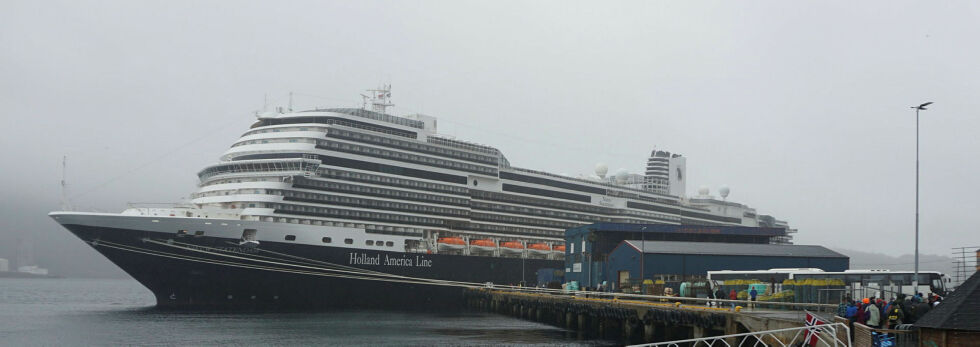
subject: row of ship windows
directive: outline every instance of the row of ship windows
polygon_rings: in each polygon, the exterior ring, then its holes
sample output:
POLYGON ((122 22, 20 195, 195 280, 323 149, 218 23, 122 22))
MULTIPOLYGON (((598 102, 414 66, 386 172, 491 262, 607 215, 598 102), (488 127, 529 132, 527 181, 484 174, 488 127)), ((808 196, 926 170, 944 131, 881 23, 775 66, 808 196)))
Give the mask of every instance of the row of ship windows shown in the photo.
POLYGON ((552 208, 599 214, 613 214, 613 209, 584 204, 580 204, 527 197, 485 191, 473 190, 470 195, 476 199, 489 200, 508 203, 512 203, 524 205, 530 205, 548 208, 552 208))
POLYGON ((316 180, 304 179, 296 181, 293 187, 299 188, 350 193, 399 199, 416 201, 446 204, 460 206, 469 206, 469 199, 413 192, 401 190, 371 187, 353 184, 347 184, 316 180))
POLYGON ((609 189, 607 195, 615 197, 620 197, 632 199, 642 200, 659 203, 671 205, 676 205, 676 201, 666 199, 650 197, 630 192, 614 190, 609 189))
POLYGON ((223 196, 237 194, 265 194, 265 191, 261 189, 232 189, 230 190, 222 190, 207 192, 197 193, 191 194, 192 198, 206 197, 215 196, 223 196))
POLYGON ((324 178, 338 179, 400 187, 461 195, 470 192, 467 188, 463 187, 405 179, 362 173, 331 169, 321 169, 319 175, 324 178))
MULTIPOLYGON (((560 236, 564 233, 560 231, 554 231, 503 226, 496 225, 480 224, 471 224, 471 229, 478 231, 518 234, 538 236, 560 236)), ((394 242, 390 241, 372 240, 365 240, 365 246, 394 247, 394 242)), ((186 230, 177 230, 177 237, 192 235, 186 230)), ((283 238, 287 241, 296 241, 296 235, 287 235, 283 238)), ((206 232, 199 230, 192 234, 196 237, 203 237, 206 232)), ((332 237, 324 237, 320 240, 324 243, 332 243, 332 237)), ((344 238, 344 244, 353 245, 353 239, 349 238, 344 238)), ((325 224, 350 224, 348 223, 332 223, 328 222, 325 224)))
POLYGON ((333 108, 335 109, 315 110, 317 111, 336 112, 380 121, 412 127, 420 129, 424 129, 424 122, 418 120, 395 116, 363 109, 351 108, 333 108))
POLYGON ((358 219, 372 221, 394 222, 423 225, 436 226, 443 226, 447 223, 441 219, 426 217, 363 211, 305 206, 288 204, 272 204, 276 213, 304 215, 341 218, 350 219, 358 219))
POLYGON ((298 131, 316 131, 325 132, 327 128, 323 127, 284 127, 280 128, 271 128, 255 130, 247 132, 241 137, 243 137, 256 134, 267 133, 287 132, 298 131))
POLYGON ((476 209, 510 213, 552 218, 569 219, 574 220, 594 222, 607 222, 611 220, 610 218, 601 217, 597 216, 563 212, 551 210, 545 210, 534 208, 521 207, 509 205, 504 205, 489 203, 473 202, 472 207, 476 209))
POLYGON ((357 121, 336 117, 331 117, 315 116, 313 117, 298 117, 282 119, 268 119, 261 122, 260 126, 265 126, 287 124, 312 123, 332 125, 334 124, 354 128, 363 129, 371 131, 412 138, 418 138, 415 132, 357 121))
POLYGON ((380 158, 426 165, 485 174, 493 176, 497 175, 497 169, 493 168, 454 161, 446 160, 423 156, 381 149, 331 141, 319 141, 317 147, 321 149, 328 149, 343 152, 370 156, 380 158))
POLYGON ((333 137, 351 140, 373 144, 377 144, 396 148, 416 151, 431 154, 441 155, 458 159, 473 161, 491 165, 498 165, 497 159, 493 157, 460 151, 409 141, 405 141, 344 130, 338 129, 329 129, 327 133, 329 137, 333 137))
POLYGON ((348 206, 408 212, 438 215, 453 217, 465 217, 469 215, 469 211, 464 209, 445 208, 433 206, 387 201, 332 195, 290 191, 282 191, 278 192, 274 192, 284 196, 284 200, 300 201, 314 203, 323 203, 348 206))
POLYGON ((259 144, 280 143, 308 143, 315 144, 317 140, 308 138, 279 138, 277 139, 273 139, 253 140, 238 142, 232 145, 232 148, 245 145, 259 144))
POLYGON ((374 162, 357 160, 345 158, 325 156, 319 156, 323 163, 327 165, 367 171, 371 171, 385 174, 401 176, 434 181, 465 185, 468 181, 466 176, 441 173, 424 170, 384 164, 374 162))
POLYGON ((200 172, 199 176, 202 181, 219 174, 232 173, 259 172, 294 171, 301 171, 306 167, 305 163, 298 161, 277 161, 273 162, 251 163, 233 163, 214 166, 205 169, 200 172))
MULTIPOLYGON (((548 200, 523 197, 483 191, 472 191, 472 197, 476 199, 488 200, 500 202, 559 209, 606 215, 625 214, 637 216, 668 220, 679 220, 679 217, 662 214, 631 210, 622 210, 598 207, 589 205, 560 202, 548 200)), ((534 211, 543 211, 544 216, 558 216, 562 218, 581 220, 598 221, 606 221, 610 219, 601 217, 584 215, 571 214, 546 210, 531 210, 534 211)), ((482 206, 495 206, 495 204, 479 204, 474 202, 470 204, 475 208, 482 206)), ((512 207, 506 211, 519 211, 512 207)), ((500 207, 494 209, 500 211, 500 207)))
POLYGON ((244 183, 245 182, 281 182, 281 180, 277 178, 251 177, 248 178, 230 179, 213 180, 205 183, 200 186, 203 187, 219 184, 244 183))
POLYGON ((437 137, 430 136, 426 138, 428 142, 431 143, 470 150, 485 153, 494 156, 498 155, 500 153, 495 149, 490 147, 473 144, 465 142, 437 137))
MULTIPOLYGON (((344 227, 349 228, 359 228, 364 229, 367 233, 412 236, 422 236, 422 229, 407 227, 356 223, 341 221, 335 221, 315 219, 309 219, 289 218, 265 216, 251 216, 251 220, 259 220, 269 222, 273 222, 297 224, 324 226, 344 227)), ((258 204, 263 207, 274 207, 270 204, 258 204)))
POLYGON ((567 229, 581 225, 583 223, 575 223, 556 221, 547 220, 532 218, 483 213, 473 212, 470 217, 474 220, 478 220, 502 223, 524 225, 544 227, 563 229, 567 229))
MULTIPOLYGON (((371 246, 379 246, 394 247, 394 242, 390 241, 385 242, 380 240, 377 241, 373 240, 366 240, 364 245, 371 246)), ((287 235, 283 238, 287 241, 295 241, 297 236, 293 235, 287 235)), ((320 240, 324 243, 332 243, 332 237, 324 237, 320 240)), ((350 245, 353 244, 353 239, 349 238, 344 239, 344 244, 350 245)))
POLYGON ((488 224, 476 223, 470 224, 470 229, 477 231, 499 233, 516 234, 534 236, 538 236, 559 237, 564 235, 564 231, 555 231, 539 229, 522 228, 518 227, 488 224))

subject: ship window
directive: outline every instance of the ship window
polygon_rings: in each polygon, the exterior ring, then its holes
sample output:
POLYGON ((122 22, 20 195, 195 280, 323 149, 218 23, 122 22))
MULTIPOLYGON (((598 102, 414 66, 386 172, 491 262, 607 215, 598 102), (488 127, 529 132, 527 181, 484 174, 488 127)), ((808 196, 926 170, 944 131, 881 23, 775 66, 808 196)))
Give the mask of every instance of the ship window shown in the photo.
POLYGON ((323 237, 322 240, 323 243, 332 243, 332 239, 329 237, 323 237))
POLYGON ((373 240, 367 240, 365 241, 366 245, 371 246, 375 245, 373 240))
POLYGON ((188 231, 186 230, 178 230, 177 233, 178 236, 184 236, 188 234, 188 231))
POLYGON ((389 247, 393 247, 394 245, 395 244, 391 241, 387 241, 389 242, 386 242, 386 246, 389 247))
POLYGON ((285 240, 289 241, 293 241, 297 238, 296 237, 295 235, 286 235, 285 238, 285 240))
POLYGON ((344 240, 345 244, 353 244, 353 240, 349 238, 344 240))
POLYGON ((204 235, 204 231, 197 230, 199 231, 195 231, 195 236, 202 236, 204 235))

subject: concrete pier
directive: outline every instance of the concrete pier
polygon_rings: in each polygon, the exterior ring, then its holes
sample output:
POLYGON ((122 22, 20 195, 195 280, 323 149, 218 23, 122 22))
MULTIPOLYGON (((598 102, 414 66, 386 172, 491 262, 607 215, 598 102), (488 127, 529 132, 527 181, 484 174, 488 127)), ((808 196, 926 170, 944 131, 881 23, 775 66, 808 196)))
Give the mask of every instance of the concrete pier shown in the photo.
MULTIPOLYGON (((686 305, 679 302, 631 300, 586 297, 581 292, 574 294, 547 294, 485 289, 467 289, 465 295, 467 307, 544 323, 579 332, 589 337, 610 339, 631 343, 645 343, 727 335, 750 332, 799 327, 804 325, 802 320, 783 318, 788 314, 775 314, 770 311, 748 311, 698 305, 686 305)), ((793 336, 769 337, 787 341, 793 336)))

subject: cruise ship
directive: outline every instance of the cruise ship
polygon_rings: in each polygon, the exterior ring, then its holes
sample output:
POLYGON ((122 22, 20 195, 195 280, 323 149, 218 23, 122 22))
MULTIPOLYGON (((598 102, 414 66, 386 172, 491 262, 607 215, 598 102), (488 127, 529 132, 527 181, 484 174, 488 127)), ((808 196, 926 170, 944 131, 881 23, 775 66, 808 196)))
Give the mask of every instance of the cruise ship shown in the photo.
POLYGON ((793 231, 787 223, 727 200, 728 188, 719 189, 721 200, 702 187, 695 196, 686 197, 686 157, 661 150, 652 150, 643 174, 620 171, 610 175, 605 165, 597 165, 594 175, 574 177, 515 167, 498 148, 438 134, 436 118, 421 114, 391 115, 390 85, 368 91, 362 108, 332 108, 297 111, 279 108, 255 114, 257 119, 214 163, 198 171, 199 186, 188 202, 162 207, 132 207, 120 213, 52 212, 50 216, 152 291, 159 307, 188 308, 292 308, 434 306, 461 292, 458 287, 485 285, 534 285, 538 269, 562 269, 567 250, 563 241, 565 229, 598 222, 781 227, 789 233, 773 242, 790 243, 793 231))

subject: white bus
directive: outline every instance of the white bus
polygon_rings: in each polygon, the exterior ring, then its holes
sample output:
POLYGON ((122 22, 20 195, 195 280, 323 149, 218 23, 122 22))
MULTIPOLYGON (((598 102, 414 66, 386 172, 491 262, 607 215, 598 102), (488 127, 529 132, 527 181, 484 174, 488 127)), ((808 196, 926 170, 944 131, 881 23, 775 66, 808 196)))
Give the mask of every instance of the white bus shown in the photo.
MULTIPOLYGON (((946 275, 935 271, 919 271, 918 289, 914 290, 912 280, 914 276, 914 271, 896 271, 881 269, 855 270, 847 270, 843 272, 826 272, 820 269, 812 268, 785 268, 778 269, 743 271, 724 270, 720 271, 708 271, 707 278, 712 282, 737 279, 753 279, 765 283, 776 283, 777 287, 786 279, 800 280, 813 279, 838 279, 843 281, 847 287, 845 294, 849 294, 853 298, 860 298, 873 296, 880 298, 892 298, 899 294, 912 295, 917 292, 924 293, 934 293, 944 297, 947 293, 946 284, 951 281, 946 275)), ((827 297, 836 296, 828 292, 827 297)))

